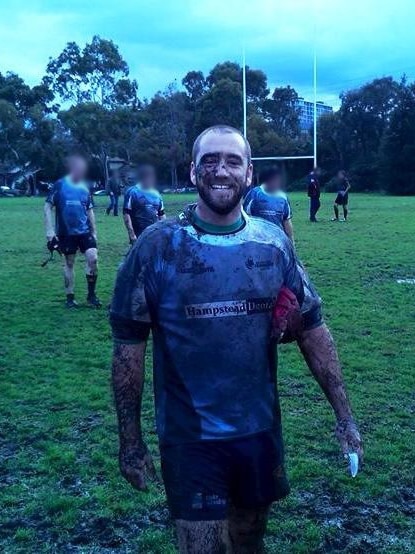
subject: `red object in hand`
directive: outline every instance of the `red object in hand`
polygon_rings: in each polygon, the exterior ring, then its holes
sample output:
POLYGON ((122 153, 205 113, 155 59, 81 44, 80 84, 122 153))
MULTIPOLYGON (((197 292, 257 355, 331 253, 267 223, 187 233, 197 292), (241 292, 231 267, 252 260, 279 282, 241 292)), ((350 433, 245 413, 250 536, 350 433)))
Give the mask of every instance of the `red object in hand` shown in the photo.
POLYGON ((272 337, 276 339, 279 342, 291 342, 296 340, 302 329, 302 316, 299 304, 295 295, 290 289, 283 287, 279 293, 273 310, 272 319, 272 337))

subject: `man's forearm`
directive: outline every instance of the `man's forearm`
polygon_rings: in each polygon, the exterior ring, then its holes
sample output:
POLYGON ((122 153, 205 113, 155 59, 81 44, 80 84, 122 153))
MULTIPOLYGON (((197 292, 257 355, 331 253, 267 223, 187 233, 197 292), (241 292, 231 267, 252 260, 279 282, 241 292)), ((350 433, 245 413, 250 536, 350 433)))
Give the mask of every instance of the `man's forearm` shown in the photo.
POLYGON ((97 234, 95 217, 93 209, 91 209, 88 211, 88 215, 90 226, 91 232, 95 237, 97 234))
POLYGON ((141 408, 144 379, 144 361, 146 342, 136 344, 124 344, 114 343, 112 374, 112 382, 118 421, 120 444, 123 446, 134 445, 142 441, 141 430, 141 408))
POLYGON ((46 235, 48 238, 51 237, 55 235, 55 231, 53 219, 52 207, 50 203, 46 202, 44 206, 44 216, 46 235))
POLYGON ((124 221, 129 237, 131 238, 135 236, 135 233, 132 224, 131 218, 129 214, 128 213, 124 213, 123 216, 124 221))
POLYGON ((283 224, 285 232, 287 235, 291 240, 294 244, 294 237, 293 228, 292 224, 291 219, 286 219, 283 224))
POLYGON ((324 392, 332 407, 338 420, 347 419, 351 417, 351 408, 348 400, 336 347, 330 331, 325 324, 314 329, 303 332, 298 342, 303 355, 313 375, 324 392))

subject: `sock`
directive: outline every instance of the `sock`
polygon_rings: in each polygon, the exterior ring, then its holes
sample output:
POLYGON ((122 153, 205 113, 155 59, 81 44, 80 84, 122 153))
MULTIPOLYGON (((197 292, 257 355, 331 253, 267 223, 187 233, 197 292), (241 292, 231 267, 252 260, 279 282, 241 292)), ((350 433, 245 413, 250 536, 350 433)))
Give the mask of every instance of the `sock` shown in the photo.
POLYGON ((88 288, 88 297, 92 297, 95 296, 95 291, 97 279, 97 275, 96 274, 90 275, 92 274, 87 274, 86 276, 88 288))
POLYGON ((67 296, 67 300, 72 301, 73 301, 75 297, 74 293, 69 293, 65 296, 67 296))

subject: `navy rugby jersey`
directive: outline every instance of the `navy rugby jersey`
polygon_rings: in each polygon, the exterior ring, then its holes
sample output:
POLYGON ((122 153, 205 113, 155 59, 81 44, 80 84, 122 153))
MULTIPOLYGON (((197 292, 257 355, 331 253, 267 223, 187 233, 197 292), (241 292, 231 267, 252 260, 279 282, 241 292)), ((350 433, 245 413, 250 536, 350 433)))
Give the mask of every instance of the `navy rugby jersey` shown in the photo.
POLYGON ((270 193, 266 192, 265 188, 261 185, 250 190, 244 200, 244 210, 250 215, 263 218, 283 228, 283 222, 291 218, 292 216, 291 208, 286 194, 282 191, 278 191, 274 193, 270 193))
POLYGON ((276 385, 276 348, 271 339, 271 316, 276 297, 283 285, 294 292, 300 304, 307 302, 309 311, 308 329, 321 324, 320 300, 296 260, 291 242, 282 230, 263 219, 246 217, 244 227, 230 234, 210 234, 196 227, 194 209, 190 208, 175 221, 160 222, 146 229, 128 255, 118 272, 111 308, 111 321, 115 341, 135 343, 146 339, 151 327, 153 334, 153 363, 157 429, 161 444, 177 444, 202 440, 241 437, 276 428, 281 423, 276 385))
POLYGON ((69 236, 87 234, 90 232, 90 224, 87 211, 93 207, 92 198, 86 183, 73 184, 68 176, 59 180, 55 183, 46 200, 50 204, 55 207, 56 213, 56 234, 59 236, 69 236))
POLYGON ((130 215, 133 228, 137 237, 149 226, 157 222, 159 218, 164 215, 164 208, 162 199, 160 194, 156 189, 147 190, 143 190, 138 183, 137 185, 130 187, 125 194, 124 201, 123 211, 130 215))

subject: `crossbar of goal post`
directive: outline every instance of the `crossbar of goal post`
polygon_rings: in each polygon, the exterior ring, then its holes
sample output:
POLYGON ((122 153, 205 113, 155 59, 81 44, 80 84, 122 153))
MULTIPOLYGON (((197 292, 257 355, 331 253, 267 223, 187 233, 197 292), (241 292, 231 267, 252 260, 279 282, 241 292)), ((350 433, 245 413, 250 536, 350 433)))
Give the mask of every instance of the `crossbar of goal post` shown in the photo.
MULTIPOLYGON (((284 160, 307 159, 313 159, 313 167, 317 167, 317 66, 316 43, 316 30, 315 28, 313 65, 313 90, 314 94, 313 127, 313 155, 305 156, 255 157, 252 158, 253 161, 270 160, 284 160)), ((247 102, 246 79, 246 63, 245 46, 243 46, 242 67, 243 103, 243 133, 245 138, 247 138, 247 102)))

